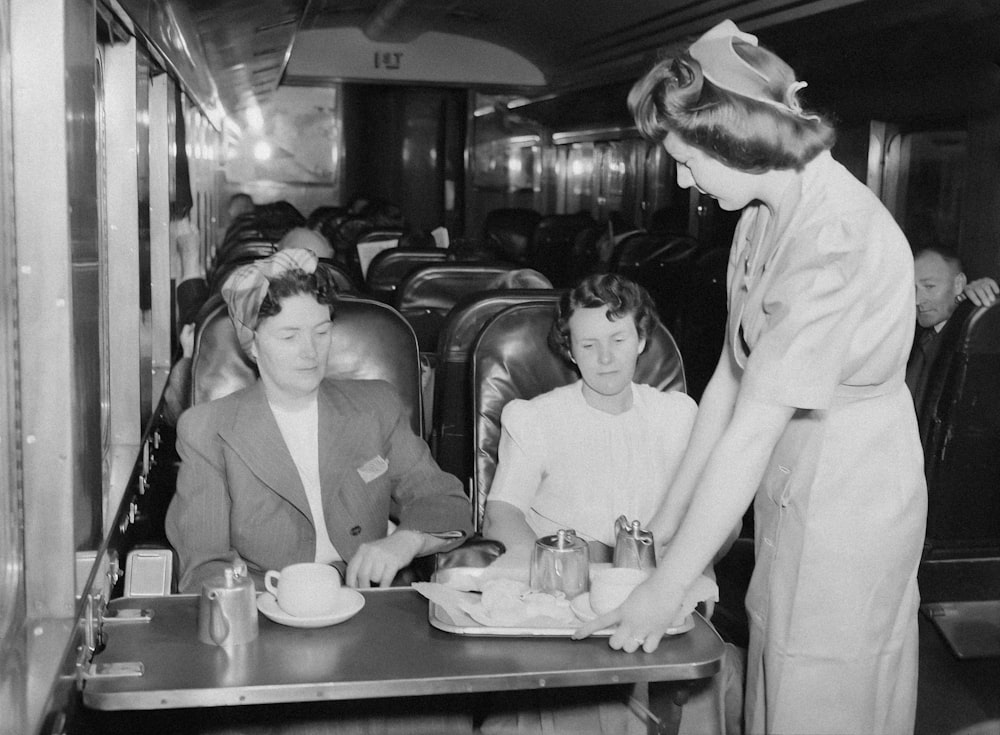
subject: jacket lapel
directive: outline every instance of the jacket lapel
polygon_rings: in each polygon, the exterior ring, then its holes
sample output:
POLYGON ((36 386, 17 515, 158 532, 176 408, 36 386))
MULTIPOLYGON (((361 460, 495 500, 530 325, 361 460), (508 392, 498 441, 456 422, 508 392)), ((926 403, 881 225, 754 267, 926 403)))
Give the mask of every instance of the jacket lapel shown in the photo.
POLYGON ((359 415, 357 410, 347 399, 334 382, 324 380, 319 393, 319 465, 325 518, 332 543, 345 558, 352 557, 359 544, 359 538, 350 534, 350 524, 344 522, 346 518, 366 520, 371 514, 366 487, 356 469, 371 457, 363 456, 362 445, 366 431, 360 431, 356 423, 369 417, 359 415))
POLYGON ((262 383, 258 380, 244 395, 235 413, 233 424, 220 430, 219 435, 233 450, 251 471, 265 486, 291 503, 312 522, 312 516, 299 475, 266 399, 262 383))

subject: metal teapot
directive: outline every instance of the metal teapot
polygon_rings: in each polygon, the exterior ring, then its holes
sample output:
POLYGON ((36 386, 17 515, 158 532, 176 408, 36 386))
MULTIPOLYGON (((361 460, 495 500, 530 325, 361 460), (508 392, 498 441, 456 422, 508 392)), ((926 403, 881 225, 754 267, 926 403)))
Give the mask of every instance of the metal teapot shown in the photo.
POLYGON ((198 616, 199 638, 204 643, 226 647, 247 643, 256 639, 258 635, 258 616, 255 587, 248 575, 245 563, 239 561, 224 570, 223 575, 211 578, 203 583, 198 616))
POLYGON ((651 531, 641 529, 639 520, 629 521, 623 514, 615 522, 616 539, 613 557, 613 566, 633 568, 644 570, 656 568, 656 560, 653 535, 651 531))
POLYGON ((589 548, 586 542, 571 529, 561 529, 555 534, 537 539, 534 547, 530 571, 530 589, 549 593, 562 592, 569 600, 588 590, 589 581, 589 548))

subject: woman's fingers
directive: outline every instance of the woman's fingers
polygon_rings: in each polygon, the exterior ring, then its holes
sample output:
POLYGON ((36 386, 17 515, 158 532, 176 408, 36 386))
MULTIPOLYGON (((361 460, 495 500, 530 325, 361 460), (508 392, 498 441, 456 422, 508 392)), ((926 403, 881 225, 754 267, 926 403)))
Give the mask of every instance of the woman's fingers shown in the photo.
POLYGON ((578 640, 589 636, 598 631, 611 627, 617 626, 609 640, 609 646, 614 649, 629 653, 642 649, 647 652, 652 652, 656 650, 662 638, 662 633, 650 633, 644 634, 636 631, 630 626, 622 622, 621 608, 618 608, 589 622, 577 629, 571 638, 578 640))
POLYGON ((612 636, 609 642, 610 647, 629 653, 641 650, 650 653, 657 649, 662 638, 662 633, 649 633, 645 634, 635 632, 625 624, 621 624, 612 636))
POLYGON ((621 620, 621 614, 620 609, 615 609, 590 621, 579 628, 573 633, 572 638, 578 640, 585 638, 600 630, 617 625, 621 620))

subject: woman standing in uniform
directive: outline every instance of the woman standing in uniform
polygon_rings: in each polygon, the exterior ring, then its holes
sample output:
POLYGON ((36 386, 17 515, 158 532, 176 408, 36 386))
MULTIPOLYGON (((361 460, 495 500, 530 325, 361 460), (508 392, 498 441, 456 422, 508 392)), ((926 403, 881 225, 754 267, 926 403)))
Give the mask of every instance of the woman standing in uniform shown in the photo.
POLYGON ((914 727, 917 681, 917 569, 924 535, 926 495, 915 416, 903 379, 914 323, 912 256, 904 236, 875 196, 829 155, 836 134, 826 119, 803 111, 795 94, 804 86, 785 63, 728 20, 703 35, 687 51, 659 63, 631 90, 629 105, 643 134, 662 143, 677 163, 678 182, 715 198, 724 210, 744 210, 733 241, 728 274, 729 317, 724 351, 703 397, 689 447, 667 499, 652 524, 656 537, 668 541, 656 574, 616 610, 580 629, 578 637, 617 622, 611 645, 627 651, 656 649, 689 585, 702 572, 753 498, 756 527, 756 563, 746 600, 750 623, 745 726, 750 733, 910 733, 914 727))

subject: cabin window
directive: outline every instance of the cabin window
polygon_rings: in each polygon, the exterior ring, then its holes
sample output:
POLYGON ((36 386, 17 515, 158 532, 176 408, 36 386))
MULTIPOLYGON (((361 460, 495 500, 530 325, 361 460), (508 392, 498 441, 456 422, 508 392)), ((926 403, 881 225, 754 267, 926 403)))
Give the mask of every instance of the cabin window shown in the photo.
POLYGON ((512 192, 522 191, 527 192, 533 192, 537 190, 537 184, 540 179, 541 156, 539 145, 528 145, 526 146, 512 146, 509 152, 507 165, 508 173, 508 189, 512 192))
POLYGON ((595 159, 595 147, 592 142, 573 144, 569 146, 566 163, 565 213, 574 213, 582 211, 591 212, 593 200, 595 159))
POLYGON ((615 140, 599 147, 599 172, 597 201, 598 207, 597 215, 598 219, 605 219, 608 213, 614 211, 621 211, 626 177, 626 157, 627 143, 615 140))
POLYGON ((939 245, 960 251, 962 188, 966 175, 968 151, 967 132, 960 130, 936 130, 930 131, 898 132, 886 135, 884 145, 882 199, 893 213, 914 249, 932 245, 939 245))

